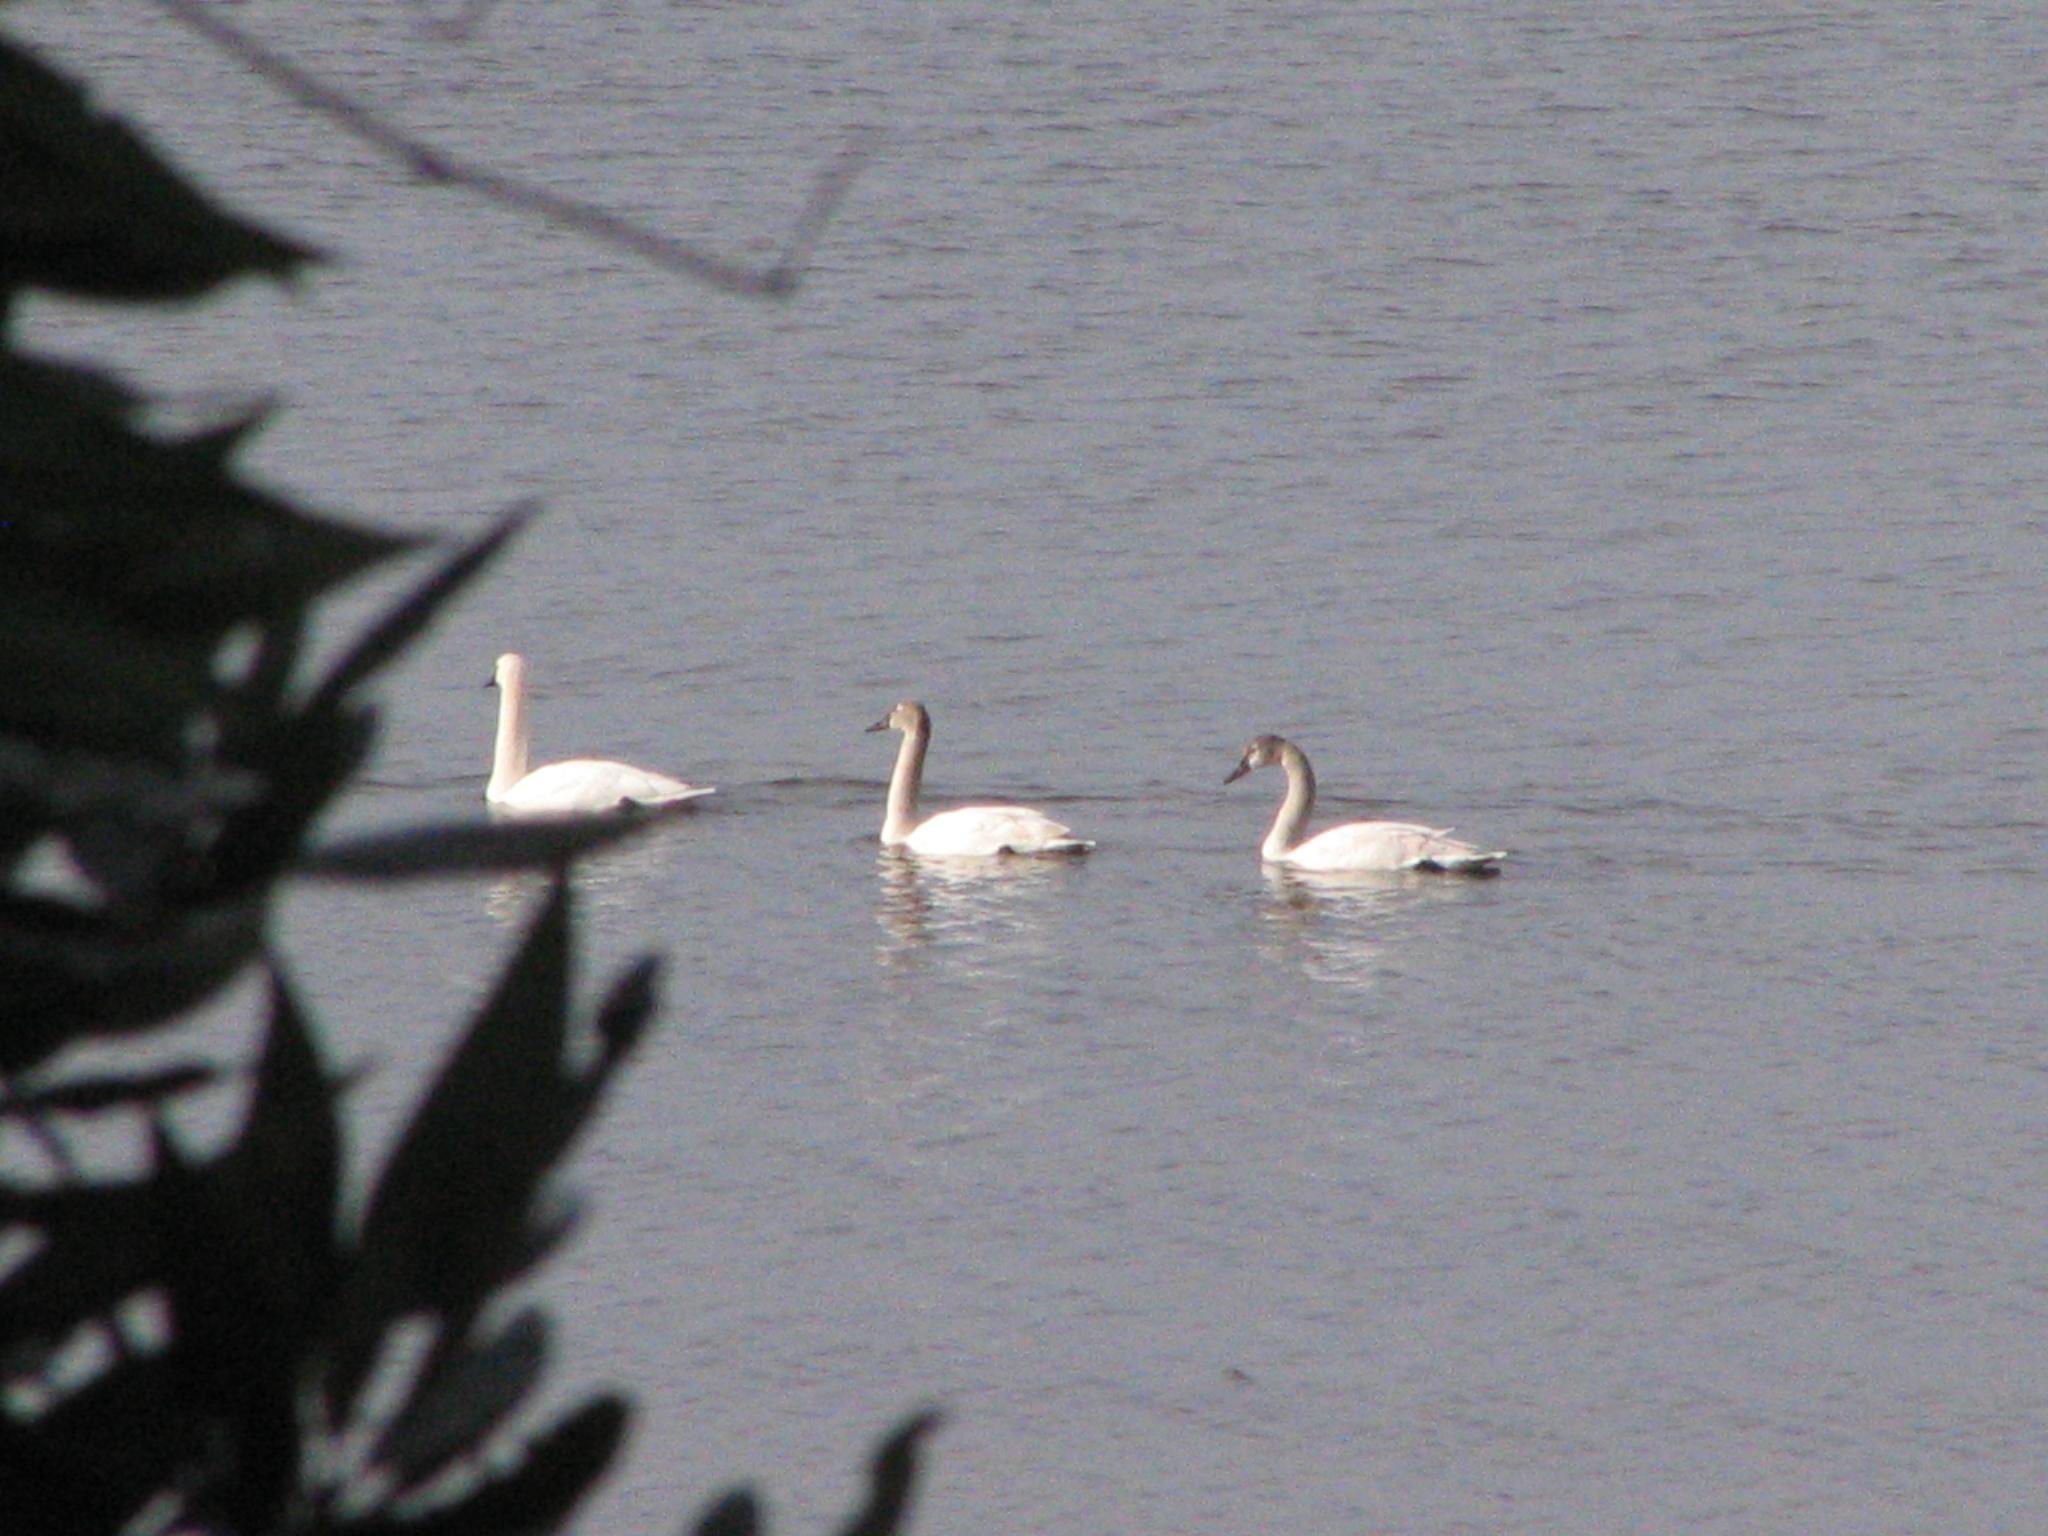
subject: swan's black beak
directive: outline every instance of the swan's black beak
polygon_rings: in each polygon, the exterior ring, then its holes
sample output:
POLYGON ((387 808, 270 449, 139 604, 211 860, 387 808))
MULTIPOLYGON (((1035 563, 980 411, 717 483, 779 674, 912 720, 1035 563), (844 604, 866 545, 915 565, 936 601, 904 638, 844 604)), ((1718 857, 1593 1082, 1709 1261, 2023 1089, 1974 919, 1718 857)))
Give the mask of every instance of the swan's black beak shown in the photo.
POLYGON ((1253 769, 1248 756, 1240 759, 1236 766, 1226 777, 1223 783, 1227 785, 1246 775, 1253 769))
POLYGON ((886 717, 865 728, 864 733, 873 733, 885 731, 892 728, 890 718, 886 717))

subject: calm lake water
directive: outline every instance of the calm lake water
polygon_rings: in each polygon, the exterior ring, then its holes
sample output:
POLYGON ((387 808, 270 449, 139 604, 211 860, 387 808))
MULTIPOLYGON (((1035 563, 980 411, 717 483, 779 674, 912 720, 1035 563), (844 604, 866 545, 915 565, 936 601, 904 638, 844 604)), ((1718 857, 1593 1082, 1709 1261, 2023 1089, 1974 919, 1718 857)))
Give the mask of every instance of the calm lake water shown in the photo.
MULTIPOLYGON (((575 1165, 593 1216, 544 1286, 564 1325, 560 1390, 623 1382, 643 1405, 632 1453, 580 1529, 667 1532, 731 1479, 763 1481, 778 1531, 816 1531, 852 1501, 869 1442, 913 1406, 944 1404, 919 1532, 2033 1532, 2048 1501, 2048 797, 2048 203, 2048 10, 1885 1, 1854 7, 1267 3, 504 5, 462 46, 422 35, 423 9, 265 2, 232 19, 435 142, 733 254, 763 259, 850 132, 880 138, 793 305, 728 299, 460 194, 424 190, 140 5, 9 6, 9 30, 48 42, 231 200, 337 255, 311 283, 138 320, 43 304, 28 333, 192 398, 277 393, 251 469, 326 506, 453 537, 525 494, 552 511, 391 683, 381 757, 341 825, 480 814, 497 650, 531 654, 539 752, 603 751, 721 786, 703 812, 590 869, 582 887, 592 977, 645 948, 669 955, 665 1021, 575 1165), (1320 770, 1324 815, 1427 819, 1513 853, 1503 879, 1314 888, 1264 876, 1255 853, 1280 785, 1220 782, 1254 731, 1298 739, 1320 770), (861 734, 898 697, 922 698, 937 722, 927 794, 1039 802, 1101 843, 1086 862, 975 877, 901 867, 874 846, 893 740, 861 734)), ((343 1058, 378 1067, 353 1103, 388 1127, 501 962, 531 893, 449 882, 388 899, 310 888, 288 901, 282 938, 343 1058)))

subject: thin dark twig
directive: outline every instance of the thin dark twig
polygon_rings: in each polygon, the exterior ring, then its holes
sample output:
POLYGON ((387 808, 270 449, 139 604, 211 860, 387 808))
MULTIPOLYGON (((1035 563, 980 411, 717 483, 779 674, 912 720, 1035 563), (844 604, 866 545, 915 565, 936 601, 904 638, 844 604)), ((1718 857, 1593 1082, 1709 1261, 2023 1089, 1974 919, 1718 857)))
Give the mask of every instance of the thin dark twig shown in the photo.
POLYGON ((495 7, 499 0, 468 0, 458 12, 446 18, 426 17, 421 30, 425 35, 441 41, 460 42, 469 40, 480 32, 483 21, 489 10, 495 7))
POLYGON ((870 156, 877 134, 871 129, 858 134, 837 159, 818 179, 791 232, 780 259, 765 275, 773 293, 792 292, 808 264, 814 245, 870 156))
POLYGON ((820 177, 777 263, 761 271, 709 256, 680 241, 645 228, 597 206, 455 158, 393 126, 350 97, 324 83, 223 20, 199 0, 155 0, 170 17, 238 59, 302 105, 329 118, 429 182, 463 187, 504 205, 533 214, 639 256, 651 264, 738 294, 783 297, 795 290, 816 239, 869 155, 865 137, 845 153, 820 177))

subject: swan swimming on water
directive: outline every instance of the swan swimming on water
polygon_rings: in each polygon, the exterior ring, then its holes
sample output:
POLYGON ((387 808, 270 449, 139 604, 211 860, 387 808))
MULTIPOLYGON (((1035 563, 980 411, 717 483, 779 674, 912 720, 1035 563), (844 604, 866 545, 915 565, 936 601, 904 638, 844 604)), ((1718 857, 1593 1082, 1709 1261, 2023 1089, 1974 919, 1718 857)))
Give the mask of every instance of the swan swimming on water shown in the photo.
POLYGON ((526 663, 522 656, 509 652, 498 656, 492 682, 501 692, 492 772, 484 793, 488 804, 514 812, 595 812, 673 804, 713 793, 712 787, 693 786, 673 777, 612 760, 570 759, 529 770, 525 683, 526 663))
POLYGON ((1093 842, 1071 836, 1069 829, 1032 808, 1010 805, 978 805, 950 810, 919 820, 917 806, 924 762, 931 735, 930 715, 922 704, 905 700, 895 705, 886 717, 867 728, 870 733, 894 729, 904 734, 892 774, 880 842, 924 856, 985 858, 1008 854, 1081 854, 1093 847, 1093 842))
POLYGON ((1308 871, 1348 872, 1421 870, 1471 874, 1496 874, 1492 866, 1507 855, 1502 851, 1487 851, 1448 836, 1448 830, 1392 821, 1352 822, 1332 827, 1304 840, 1298 840, 1314 804, 1315 776, 1306 756, 1293 742, 1271 734, 1254 737, 1225 781, 1226 785, 1258 768, 1279 764, 1287 776, 1287 793, 1260 851, 1265 862, 1308 871))

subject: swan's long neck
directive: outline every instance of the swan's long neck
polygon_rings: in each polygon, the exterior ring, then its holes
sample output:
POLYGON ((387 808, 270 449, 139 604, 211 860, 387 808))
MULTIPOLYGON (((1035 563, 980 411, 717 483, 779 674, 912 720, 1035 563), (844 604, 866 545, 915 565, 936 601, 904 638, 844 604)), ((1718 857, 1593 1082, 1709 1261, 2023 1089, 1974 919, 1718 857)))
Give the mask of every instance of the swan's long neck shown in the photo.
POLYGON ((486 790, 486 798, 496 798, 526 776, 529 745, 525 714, 526 704, 522 677, 516 668, 507 668, 498 679, 500 698, 492 773, 486 790))
POLYGON ((918 721, 904 733, 890 783, 881 840, 887 846, 905 841, 917 825, 917 806, 923 767, 929 741, 929 721, 918 721))
POLYGON ((1300 841, 1301 833, 1312 811, 1316 786, 1313 771, 1304 754, 1290 742, 1281 746, 1280 761, 1287 778, 1287 792, 1261 850, 1263 859, 1277 862, 1300 841))

